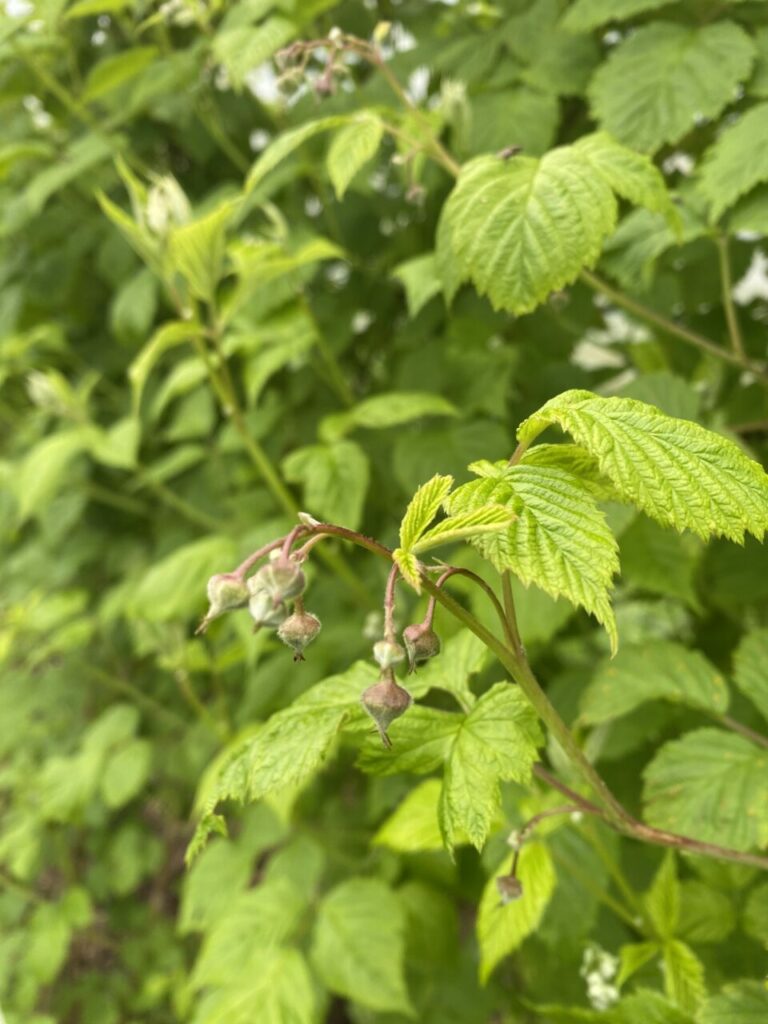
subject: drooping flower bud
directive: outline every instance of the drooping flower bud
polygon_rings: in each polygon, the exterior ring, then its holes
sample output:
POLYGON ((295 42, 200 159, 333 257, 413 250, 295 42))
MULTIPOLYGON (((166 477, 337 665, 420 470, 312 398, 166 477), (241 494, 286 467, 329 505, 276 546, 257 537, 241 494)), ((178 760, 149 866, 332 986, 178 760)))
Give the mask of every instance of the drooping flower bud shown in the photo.
POLYGON ((302 594, 306 585, 306 579, 298 563, 286 557, 281 553, 274 559, 261 567, 258 571, 249 581, 252 593, 262 590, 267 592, 275 604, 281 603, 295 598, 302 594))
POLYGON ((207 593, 209 601, 209 609, 195 632, 200 635, 205 632, 211 621, 228 611, 239 608, 245 607, 249 599, 249 590, 245 581, 232 572, 213 575, 209 580, 207 586, 207 593))
POLYGON ((392 721, 404 714, 413 701, 410 694, 396 683, 391 669, 387 669, 382 672, 379 681, 365 690, 361 698, 361 703, 374 722, 385 747, 391 747, 391 742, 387 734, 387 730, 392 721))
POLYGON ((440 639, 429 623, 423 622, 410 625, 403 630, 403 638, 408 656, 409 666, 409 672, 415 671, 416 666, 439 654, 441 647, 440 639))
POLYGON ((381 639, 374 644, 373 649, 374 658, 381 669, 386 670, 397 664, 401 663, 405 658, 405 651, 396 641, 388 639, 381 639))
POLYGON ((514 875, 510 874, 508 875, 498 876, 495 881, 502 905, 506 905, 521 898, 523 894, 523 887, 521 881, 514 875))
POLYGON ((318 617, 309 612, 297 609, 280 624, 278 631, 278 637, 286 644, 294 650, 294 661, 304 661, 303 651, 317 636, 321 629, 321 623, 318 617))
POLYGON ((254 621, 254 632, 260 628, 275 628, 281 625, 287 615, 287 609, 283 603, 275 603, 267 591, 262 589, 252 594, 248 602, 249 611, 254 621))

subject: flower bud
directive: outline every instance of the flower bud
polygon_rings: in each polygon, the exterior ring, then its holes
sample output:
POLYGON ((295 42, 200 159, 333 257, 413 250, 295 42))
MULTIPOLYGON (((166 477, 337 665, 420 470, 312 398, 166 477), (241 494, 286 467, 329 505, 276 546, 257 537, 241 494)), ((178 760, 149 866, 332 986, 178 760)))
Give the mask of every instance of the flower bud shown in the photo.
POLYGON ((441 647, 440 639, 428 622, 409 625, 403 632, 403 638, 409 661, 409 672, 415 671, 416 666, 439 654, 441 647))
POLYGON ((207 593, 209 601, 209 609, 196 631, 197 634, 204 633, 211 621, 230 610, 245 607, 249 598, 249 590, 245 581, 233 573, 215 574, 210 578, 207 585, 207 593))
POLYGON ((386 670, 397 664, 401 663, 405 658, 405 651, 395 640, 381 639, 374 644, 373 649, 374 658, 381 669, 386 670))
POLYGON ((316 638, 321 629, 321 622, 317 616, 305 611, 294 610, 292 614, 282 622, 278 629, 278 637, 286 644, 294 650, 294 661, 304 661, 303 650, 316 638))
POLYGON ((262 566, 258 571, 249 581, 249 586, 252 594, 260 590, 264 591, 272 598, 274 605, 296 598, 302 594, 306 585, 306 579, 298 563, 280 554, 277 558, 262 566))
POLYGON ((261 627, 272 628, 280 626, 286 617, 288 611, 282 603, 275 603, 272 598, 266 590, 259 590, 250 597, 248 604, 249 611, 254 621, 254 631, 261 627))
POLYGON ((496 884, 502 906, 521 898, 523 894, 523 886, 519 879, 515 876, 510 874, 496 877, 496 884))
POLYGON ((412 702, 410 694, 396 683, 391 668, 383 671, 379 681, 365 690, 361 698, 361 703, 374 722, 385 747, 391 747, 391 742, 387 734, 387 730, 392 721, 401 716, 408 708, 412 702))

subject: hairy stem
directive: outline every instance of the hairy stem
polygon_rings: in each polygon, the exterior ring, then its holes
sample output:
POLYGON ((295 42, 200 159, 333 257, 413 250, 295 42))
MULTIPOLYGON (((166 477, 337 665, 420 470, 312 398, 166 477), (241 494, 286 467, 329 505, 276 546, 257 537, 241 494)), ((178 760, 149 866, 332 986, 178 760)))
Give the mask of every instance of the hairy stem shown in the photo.
POLYGON ((386 584, 384 602, 384 639, 395 644, 396 640, 394 625, 395 597, 395 588, 397 580, 400 574, 398 566, 393 563, 390 570, 386 584))

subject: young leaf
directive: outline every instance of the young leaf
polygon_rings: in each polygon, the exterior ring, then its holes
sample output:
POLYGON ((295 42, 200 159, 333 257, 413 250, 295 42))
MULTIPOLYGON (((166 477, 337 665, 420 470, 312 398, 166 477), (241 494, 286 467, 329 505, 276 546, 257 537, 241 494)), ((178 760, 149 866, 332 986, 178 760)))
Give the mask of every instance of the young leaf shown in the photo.
POLYGON ((437 546, 462 540, 469 540, 489 534, 497 534, 507 529, 516 517, 510 509, 502 505, 489 504, 472 511, 448 517, 422 535, 420 539, 413 545, 414 552, 419 554, 437 546))
POLYGON ((526 445, 550 424, 556 424, 572 435, 578 443, 597 458, 600 471, 611 480, 622 500, 633 503, 652 518, 681 530, 688 529, 705 539, 718 534, 742 543, 746 530, 761 539, 768 525, 768 476, 758 464, 747 457, 735 443, 694 423, 667 416, 654 407, 633 399, 602 398, 586 391, 570 390, 554 398, 520 425, 517 438, 526 445))
POLYGON ((702 1024, 760 1024, 768 1018, 768 991, 763 982, 752 980, 744 980, 726 985, 718 994, 708 999, 701 1009, 697 1020, 702 1024))
POLYGON ((464 720, 455 737, 447 760, 439 808, 440 825, 446 846, 451 850, 459 833, 464 834, 478 850, 483 846, 500 805, 499 781, 528 782, 542 737, 535 712, 518 688, 499 682, 481 697, 464 720))
POLYGON ((704 966, 690 947, 679 939, 669 939, 663 944, 664 984, 666 994, 680 1010, 693 1016, 707 994, 704 973, 704 966))
POLYGON ((306 141, 315 136, 345 126, 349 120, 349 116, 340 114, 305 123, 278 136, 261 155, 253 165, 247 177, 244 190, 246 195, 254 190, 267 175, 306 141))
POLYGON ((400 901, 384 882, 371 878, 356 878, 341 883, 327 895, 320 906, 313 939, 312 960, 324 984, 332 991, 370 1009, 412 1015, 413 1011, 404 977, 405 937, 405 913, 400 901))
POLYGON ((674 143, 693 128, 697 118, 714 118, 732 101, 737 85, 748 77, 754 57, 754 46, 746 32, 739 25, 726 21, 699 27, 660 21, 638 28, 614 49, 592 79, 588 90, 593 112, 600 124, 621 141, 643 151, 655 152, 665 143, 674 143))
POLYGON ((622 946, 619 952, 620 960, 620 965, 616 980, 616 984, 620 989, 627 980, 646 964, 660 954, 660 945, 654 941, 649 941, 629 944, 622 946))
POLYGON ((741 641, 734 655, 734 681, 739 690, 752 701, 767 722, 768 720, 768 629, 758 629, 746 634, 741 641))
POLYGON ((386 819, 373 838, 373 843, 404 853, 443 849, 443 841, 438 820, 438 806, 442 785, 439 779, 433 778, 427 780, 411 790, 397 807, 392 815, 386 819))
POLYGON ((644 799, 648 821, 655 826, 741 850, 762 846, 768 841, 768 751, 754 745, 743 737, 712 728, 702 728, 663 745, 644 772, 644 799))
POLYGON ((553 597, 563 596, 592 613, 607 628, 613 648, 618 643, 609 594, 613 575, 619 569, 616 542, 590 492, 576 477, 560 469, 524 464, 513 466, 502 463, 483 465, 484 479, 468 483, 454 491, 446 503, 450 514, 455 515, 495 504, 504 504, 517 515, 505 533, 477 537, 470 542, 500 571, 511 569, 525 585, 534 584, 553 597))
POLYGON ((556 879, 553 863, 547 847, 543 842, 534 841, 525 844, 520 854, 518 869, 518 877, 522 885, 521 898, 503 905, 501 901, 495 878, 509 873, 514 855, 510 854, 498 867, 485 886, 479 908, 477 923, 477 931, 481 954, 480 979, 485 982, 497 964, 506 956, 518 948, 526 937, 536 930, 554 891, 556 879))
POLYGON ((302 503, 311 514, 356 530, 360 525, 370 474, 368 458, 362 448, 354 441, 340 440, 332 443, 313 445, 298 449, 291 453, 283 460, 282 468, 287 480, 302 484, 302 503))
POLYGON ((680 918, 678 930, 680 937, 692 943, 711 943, 723 941, 732 933, 737 923, 734 901, 731 895, 710 887, 706 883, 691 879, 682 882, 680 888, 680 918))
POLYGON ((134 415, 138 415, 145 385, 156 363, 165 352, 183 343, 191 341, 201 333, 202 327, 196 320, 191 321, 171 321, 162 325, 152 336, 128 368, 128 376, 131 382, 132 396, 132 406, 134 415))
POLYGON ((440 509, 453 484, 453 477, 437 475, 418 489, 408 505, 400 526, 399 534, 401 547, 406 550, 411 550, 416 542, 431 523, 434 517, 440 509))
POLYGON ((417 594, 421 593, 421 581, 419 569, 419 562, 415 554, 402 548, 398 548, 393 551, 393 560, 399 569, 402 576, 413 588, 417 594))
POLYGON ((392 276, 399 280, 405 289, 407 306, 410 317, 414 318, 432 297, 440 293, 441 289, 441 282, 435 254, 431 252, 403 262, 397 265, 392 272, 392 276))
POLYGON ((589 724, 596 725, 627 714, 647 701, 661 699, 720 714, 728 710, 729 696, 724 679, 711 663, 698 651, 692 651, 672 642, 657 641, 622 649, 614 660, 601 667, 581 697, 581 719, 589 724))
POLYGON ((561 28, 574 33, 589 32, 609 22, 616 22, 631 18, 638 14, 664 6, 668 6, 676 0, 576 0, 568 8, 560 23, 561 28))
POLYGON ((355 176, 375 155, 379 147, 384 131, 383 124, 378 116, 370 112, 364 112, 335 134, 329 150, 327 160, 328 171, 337 199, 341 199, 355 176))
POLYGON ((667 851, 649 889, 644 896, 644 902, 652 923, 659 938, 672 938, 676 933, 680 917, 681 901, 680 883, 677 876, 675 858, 673 852, 667 851))
POLYGON ((235 211, 235 202, 227 201, 199 219, 175 228, 171 232, 168 245, 168 259, 173 268, 185 278, 194 295, 204 301, 211 301, 223 271, 226 228, 235 211))
POLYGON ((454 405, 437 394, 426 392, 408 392, 404 391, 380 394, 365 400, 346 412, 326 416, 321 423, 319 432, 321 439, 328 441, 337 440, 356 428, 382 429, 400 425, 427 416, 458 416, 458 411, 454 405))
POLYGON ((746 111, 736 123, 727 127, 705 155, 701 168, 698 185, 701 191, 711 204, 711 218, 716 221, 726 209, 734 204, 738 198, 758 184, 768 180, 768 154, 765 146, 755 146, 755 139, 768 137, 768 101, 746 111))

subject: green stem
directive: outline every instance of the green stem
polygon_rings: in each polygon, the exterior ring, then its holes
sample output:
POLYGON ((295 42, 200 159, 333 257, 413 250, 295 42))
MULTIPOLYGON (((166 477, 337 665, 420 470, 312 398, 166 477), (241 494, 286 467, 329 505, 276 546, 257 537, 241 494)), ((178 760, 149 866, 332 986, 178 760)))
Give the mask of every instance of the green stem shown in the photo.
POLYGON ((93 665, 83 665, 87 675, 101 685, 115 692, 126 696, 149 713, 157 716, 176 728, 186 729, 189 723, 180 715, 164 706, 158 701, 142 690, 121 678, 93 665))
POLYGON ((717 235, 716 244, 718 252, 722 299, 727 323, 730 342, 734 353, 743 361, 748 361, 732 296, 732 280, 727 235, 717 235))
POLYGON ((744 725, 727 714, 715 715, 716 720, 725 727, 741 735, 757 745, 768 748, 768 737, 761 734, 744 725))

